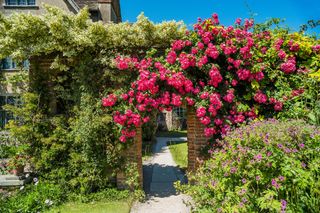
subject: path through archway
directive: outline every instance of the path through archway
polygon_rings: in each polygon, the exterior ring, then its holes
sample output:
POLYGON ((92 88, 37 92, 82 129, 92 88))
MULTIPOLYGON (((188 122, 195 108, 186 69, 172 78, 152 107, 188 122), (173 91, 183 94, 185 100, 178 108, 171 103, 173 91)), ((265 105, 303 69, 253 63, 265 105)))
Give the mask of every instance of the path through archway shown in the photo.
MULTIPOLYGON (((188 106, 187 111, 187 126, 188 160, 188 172, 194 172, 197 168, 199 163, 203 158, 201 151, 207 144, 207 139, 204 134, 204 126, 199 120, 196 116, 194 108, 188 106)), ((139 175, 139 183, 142 189, 143 187, 143 175, 142 152, 142 131, 141 127, 137 129, 137 133, 133 144, 126 150, 125 155, 128 161, 131 162, 136 163, 139 175)), ((126 178, 124 172, 119 172, 117 176, 117 182, 118 188, 126 188, 126 178)))

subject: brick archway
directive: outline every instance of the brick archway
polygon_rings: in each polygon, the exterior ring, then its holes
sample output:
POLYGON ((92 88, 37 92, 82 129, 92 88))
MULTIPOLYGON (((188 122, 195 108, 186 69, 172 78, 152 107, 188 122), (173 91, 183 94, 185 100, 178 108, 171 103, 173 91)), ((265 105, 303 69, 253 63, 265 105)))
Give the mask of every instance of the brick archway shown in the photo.
MULTIPOLYGON (((188 172, 195 172, 199 165, 198 161, 203 159, 201 154, 201 150, 205 147, 207 143, 207 139, 204 134, 204 126, 199 120, 196 116, 195 109, 191 107, 187 107, 187 141, 188 149, 188 169, 187 167, 188 172)), ((142 131, 141 127, 137 129, 137 133, 133 143, 124 153, 128 161, 136 163, 139 175, 139 182, 141 189, 143 185, 143 177, 142 154, 142 131)), ((124 172, 120 171, 117 175, 117 187, 121 189, 125 188, 129 188, 125 185, 126 179, 124 172)))

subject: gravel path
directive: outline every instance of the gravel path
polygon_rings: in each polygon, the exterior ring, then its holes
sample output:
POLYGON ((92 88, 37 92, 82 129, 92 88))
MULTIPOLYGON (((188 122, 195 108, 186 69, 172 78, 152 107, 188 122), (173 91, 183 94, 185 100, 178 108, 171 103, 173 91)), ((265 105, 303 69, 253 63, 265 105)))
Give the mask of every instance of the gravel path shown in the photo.
POLYGON ((158 137, 157 142, 154 149, 154 155, 149 161, 144 163, 144 188, 146 192, 147 196, 147 200, 143 203, 135 203, 131 210, 131 213, 187 213, 191 210, 186 206, 185 202, 188 202, 190 199, 186 196, 182 194, 178 194, 174 188, 173 183, 178 180, 184 182, 186 178, 184 174, 177 168, 175 163, 172 157, 169 149, 167 145, 167 141, 171 140, 178 141, 186 141, 186 137, 176 138, 172 138, 158 137))

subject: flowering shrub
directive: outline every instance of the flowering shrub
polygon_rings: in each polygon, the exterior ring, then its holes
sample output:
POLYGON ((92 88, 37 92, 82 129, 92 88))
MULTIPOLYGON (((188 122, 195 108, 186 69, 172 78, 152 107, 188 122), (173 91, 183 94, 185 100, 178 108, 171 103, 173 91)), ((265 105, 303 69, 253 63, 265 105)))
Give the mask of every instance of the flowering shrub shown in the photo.
POLYGON ((195 25, 193 32, 187 32, 187 39, 174 41, 164 57, 155 59, 147 58, 140 60, 130 57, 118 56, 115 61, 118 70, 126 70, 130 73, 139 73, 138 78, 132 82, 129 91, 108 95, 102 100, 103 106, 111 108, 114 112, 114 121, 122 128, 120 141, 124 142, 135 136, 135 128, 150 120, 148 116, 152 110, 169 111, 184 104, 195 107, 199 120, 206 126, 205 135, 211 138, 226 132, 231 126, 242 123, 249 119, 254 119, 260 116, 272 116, 286 107, 286 101, 304 92, 302 83, 307 73, 318 68, 317 57, 319 51, 316 44, 318 41, 297 33, 289 34, 283 30, 275 31, 251 31, 254 26, 253 20, 245 20, 241 26, 241 20, 237 19, 235 26, 224 27, 219 25, 218 17, 215 13, 211 19, 201 20, 195 25))
POLYGON ((232 132, 230 132, 219 142, 222 147, 213 151, 211 159, 204 164, 195 175, 190 177, 190 181, 195 181, 196 185, 185 185, 177 187, 183 191, 191 195, 194 199, 199 210, 210 210, 210 212, 318 212, 320 204, 320 157, 319 153, 320 149, 320 127, 310 126, 300 120, 294 120, 286 122, 282 122, 275 120, 264 121, 253 122, 249 125, 239 128, 232 132))

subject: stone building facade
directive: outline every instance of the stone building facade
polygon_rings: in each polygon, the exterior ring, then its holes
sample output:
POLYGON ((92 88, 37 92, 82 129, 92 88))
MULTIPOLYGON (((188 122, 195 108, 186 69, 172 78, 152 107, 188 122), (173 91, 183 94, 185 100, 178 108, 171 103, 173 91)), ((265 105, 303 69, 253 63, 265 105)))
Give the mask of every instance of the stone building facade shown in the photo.
MULTIPOLYGON (((91 19, 94 21, 101 21, 105 23, 112 22, 118 23, 122 21, 121 15, 120 4, 120 0, 0 0, 0 13, 6 15, 4 16, 9 16, 14 13, 30 13, 36 15, 41 15, 45 13, 44 5, 49 5, 61 8, 65 11, 74 14, 78 13, 81 9, 87 6, 91 15, 91 19)), ((0 86, 0 129, 4 127, 5 123, 10 119, 12 119, 12 116, 2 109, 2 106, 8 104, 19 104, 17 92, 18 94, 19 92, 13 90, 12 85, 2 83, 0 86)), ((12 58, 8 57, 0 60, 0 74, 2 79, 7 79, 21 69, 17 66, 16 62, 12 60, 12 58)), ((23 71, 24 69, 27 73, 29 69, 29 62, 25 61, 23 64, 23 71)))
POLYGON ((81 9, 88 5, 88 7, 93 21, 114 22, 121 22, 120 0, 0 0, 0 13, 7 15, 11 15, 13 13, 18 12, 31 13, 37 15, 41 15, 45 12, 44 5, 50 5, 58 7, 68 12, 76 14, 81 9))

